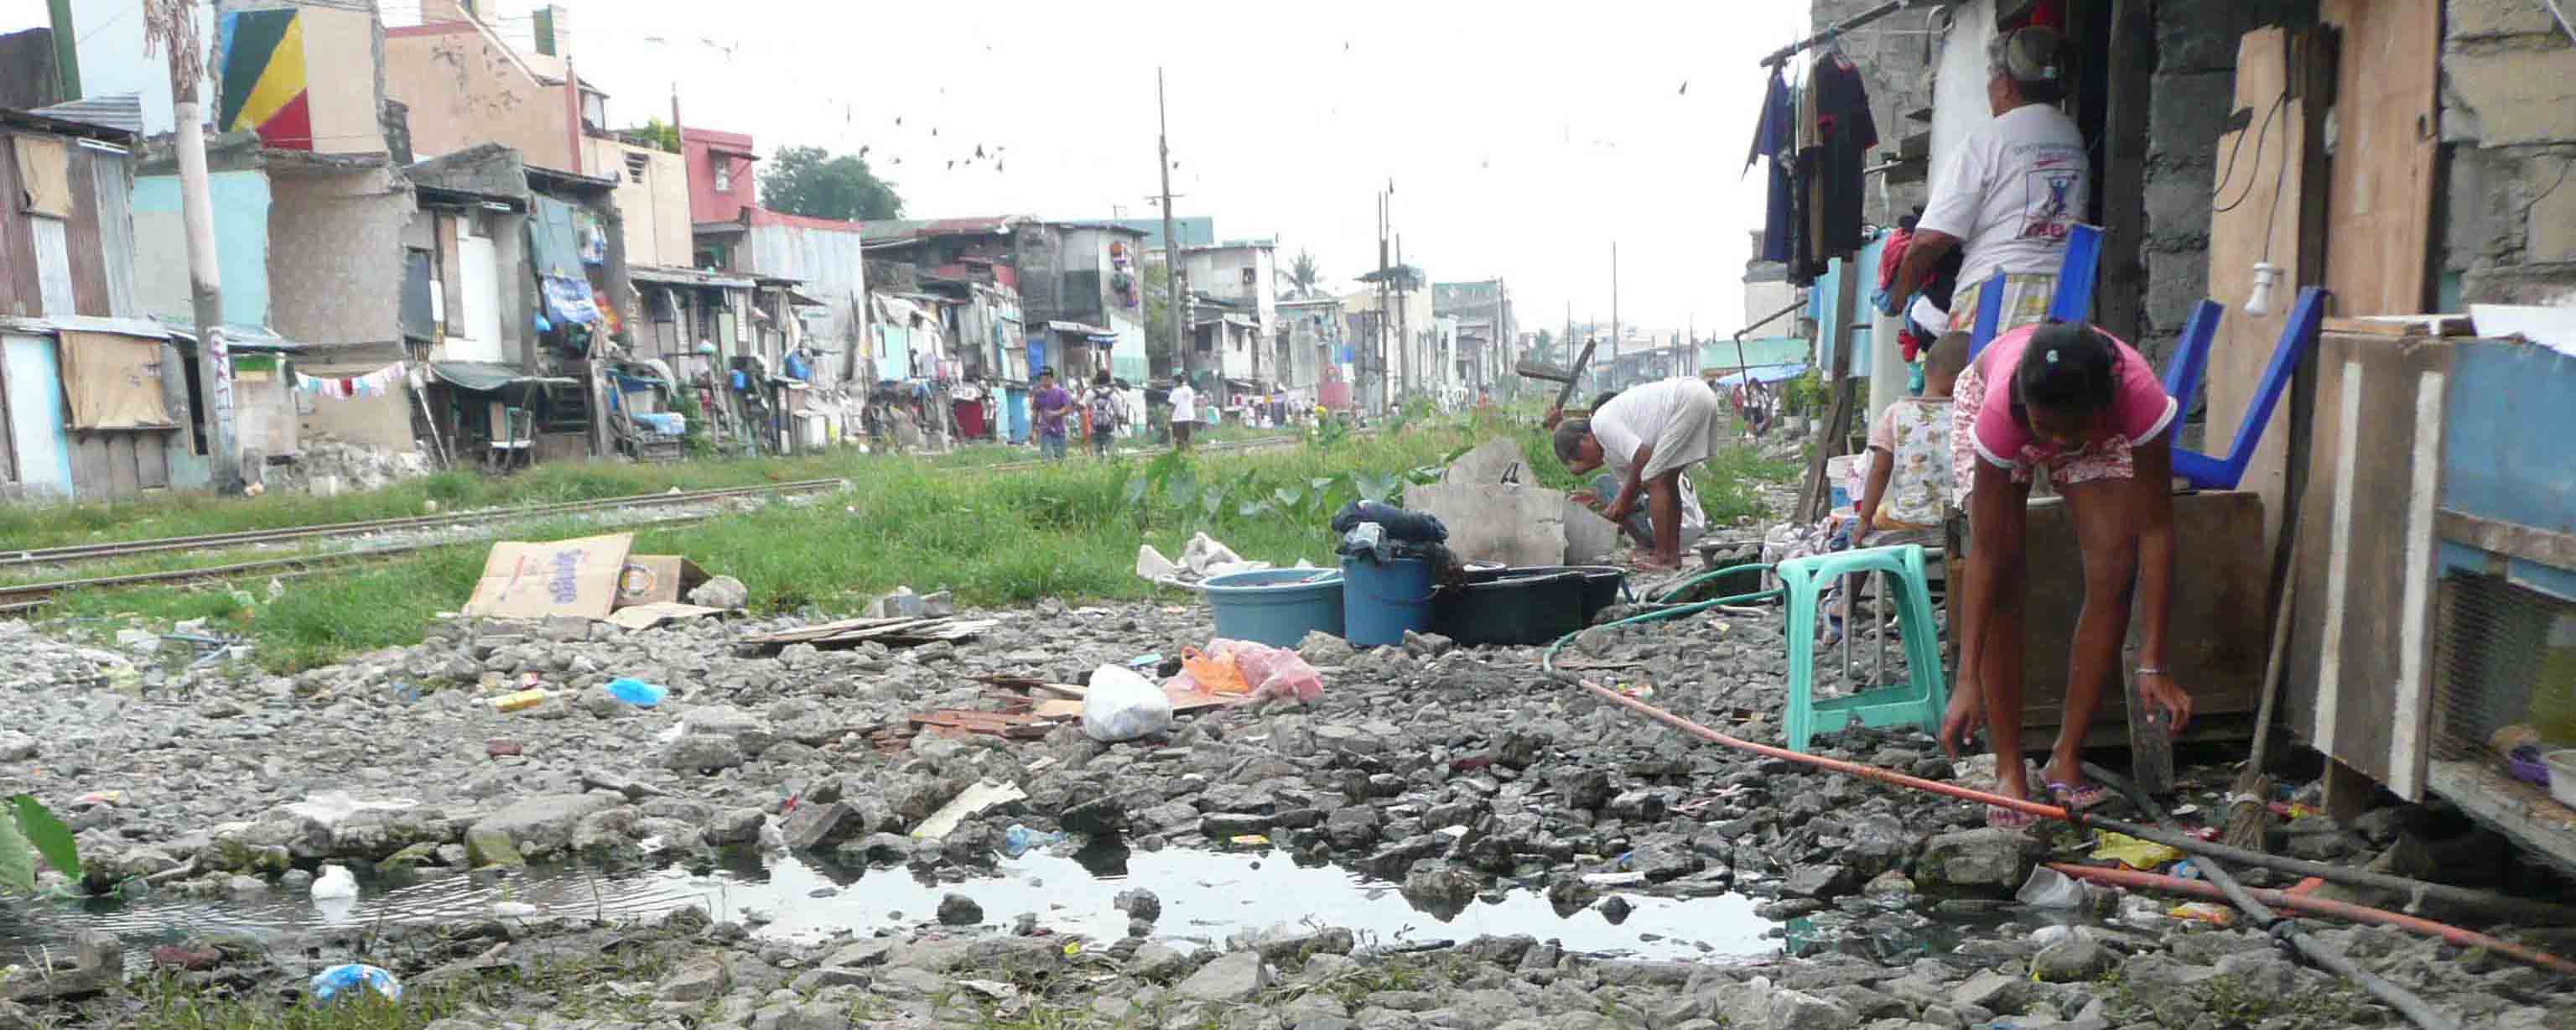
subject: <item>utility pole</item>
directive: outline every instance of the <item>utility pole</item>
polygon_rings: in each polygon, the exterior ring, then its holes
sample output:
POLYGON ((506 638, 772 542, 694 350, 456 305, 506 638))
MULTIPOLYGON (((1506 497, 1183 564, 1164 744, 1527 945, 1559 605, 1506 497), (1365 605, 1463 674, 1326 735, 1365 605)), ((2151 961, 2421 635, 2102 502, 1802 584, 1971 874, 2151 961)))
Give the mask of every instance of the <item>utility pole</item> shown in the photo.
POLYGON ((240 456, 235 439, 232 360, 221 330, 221 293, 199 89, 204 63, 197 30, 195 0, 146 0, 146 44, 166 49, 174 103, 175 148, 181 183, 183 218, 194 321, 209 430, 213 485, 221 492, 236 492, 243 484, 240 456))
POLYGON ((1618 378, 1618 364, 1621 348, 1622 329, 1619 312, 1618 244, 1614 241, 1611 246, 1612 326, 1613 357, 1611 390, 1621 388, 1618 378))
POLYGON ((1394 399, 1394 389, 1389 377, 1387 338, 1392 315, 1389 299, 1389 246, 1387 237, 1388 201, 1387 195, 1381 192, 1378 196, 1378 242, 1379 260, 1377 281, 1378 305, 1375 319, 1377 366, 1381 414, 1386 413, 1394 399))
POLYGON ((79 73, 77 46, 78 38, 74 28, 71 0, 49 0, 49 15, 57 65, 57 82, 60 92, 59 101, 66 102, 83 98, 83 93, 79 73))
POLYGON ((1171 165, 1168 142, 1168 124, 1163 69, 1157 69, 1158 142, 1158 167, 1161 189, 1162 227, 1167 303, 1167 319, 1171 327, 1171 342, 1176 378, 1186 380, 1188 372, 1188 356, 1184 341, 1183 320, 1187 313, 1178 285, 1180 250, 1175 228, 1169 172, 1171 165))
POLYGON ((1395 274, 1398 278, 1395 287, 1396 320, 1398 348, 1398 366, 1402 396, 1410 397, 1414 389, 1413 370, 1410 363, 1410 338, 1406 296, 1410 278, 1402 257, 1400 233, 1395 233, 1395 274))

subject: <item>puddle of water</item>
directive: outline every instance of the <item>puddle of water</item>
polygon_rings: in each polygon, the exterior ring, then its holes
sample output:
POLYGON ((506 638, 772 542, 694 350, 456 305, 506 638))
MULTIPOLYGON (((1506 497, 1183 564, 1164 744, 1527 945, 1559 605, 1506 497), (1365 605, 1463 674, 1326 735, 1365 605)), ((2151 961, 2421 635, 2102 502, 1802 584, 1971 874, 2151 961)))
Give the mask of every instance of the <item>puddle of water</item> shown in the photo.
POLYGON ((1754 914, 1755 900, 1738 895, 1685 899, 1629 895, 1634 910, 1615 925, 1595 908, 1560 917, 1540 891, 1514 888, 1493 901, 1479 898, 1451 916, 1415 908, 1394 885, 1331 866, 1299 867, 1283 852, 1094 849, 1078 855, 1037 852, 1002 861, 994 873, 958 882, 925 881, 903 868, 848 869, 789 854, 740 854, 704 873, 676 867, 616 874, 551 866, 506 874, 444 874, 408 886, 366 885, 359 898, 327 903, 282 890, 224 900, 159 895, 135 900, 0 906, 0 963, 42 946, 60 947, 77 929, 96 928, 120 935, 139 964, 150 947, 210 933, 244 934, 259 940, 312 931, 466 922, 531 905, 540 917, 646 917, 693 905, 720 919, 764 918, 755 935, 799 944, 929 922, 946 893, 964 894, 981 905, 988 923, 1006 925, 1018 914, 1034 912, 1044 928, 1107 942, 1125 936, 1128 918, 1111 905, 1118 891, 1140 886, 1155 892, 1164 907, 1155 938, 1177 944, 1219 945, 1232 933, 1284 924, 1345 927, 1381 945, 1518 934, 1558 940, 1571 951, 1660 959, 1758 958, 1778 952, 1780 928, 1754 914))

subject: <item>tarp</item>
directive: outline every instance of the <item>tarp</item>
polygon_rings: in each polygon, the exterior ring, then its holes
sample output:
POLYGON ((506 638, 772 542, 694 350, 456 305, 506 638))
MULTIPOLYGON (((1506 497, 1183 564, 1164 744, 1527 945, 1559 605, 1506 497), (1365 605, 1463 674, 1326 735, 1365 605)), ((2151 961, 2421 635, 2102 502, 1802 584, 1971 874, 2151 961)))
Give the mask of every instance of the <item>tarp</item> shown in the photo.
POLYGON ((1711 383, 1720 387, 1740 385, 1748 375, 1753 381, 1767 383, 1781 382, 1805 374, 1809 366, 1803 363, 1752 367, 1743 373, 1732 373, 1712 378, 1711 383))
MULTIPOLYGON (((68 178, 67 150, 62 139, 27 134, 13 136, 26 212, 61 219, 71 218, 72 202, 68 178)), ((8 202, 17 202, 23 198, 13 197, 4 199, 8 202)))
POLYGON ((552 315, 559 321, 584 325, 597 323, 602 317, 593 300, 593 292, 586 282, 569 277, 549 275, 544 277, 541 292, 552 315))
POLYGON ((541 377, 524 375, 513 366, 496 362, 466 361, 432 361, 430 371, 440 380, 458 388, 472 392, 495 392, 507 386, 550 383, 579 383, 577 379, 565 377, 541 377))
POLYGON ((70 426, 76 429, 121 429, 168 428, 175 425, 165 405, 160 374, 162 342, 130 336, 65 330, 59 333, 61 378, 69 401, 70 426))
POLYGON ((528 226, 531 244, 531 258, 539 276, 581 277, 582 271, 580 235, 575 225, 575 210, 571 204, 539 194, 534 200, 528 226))

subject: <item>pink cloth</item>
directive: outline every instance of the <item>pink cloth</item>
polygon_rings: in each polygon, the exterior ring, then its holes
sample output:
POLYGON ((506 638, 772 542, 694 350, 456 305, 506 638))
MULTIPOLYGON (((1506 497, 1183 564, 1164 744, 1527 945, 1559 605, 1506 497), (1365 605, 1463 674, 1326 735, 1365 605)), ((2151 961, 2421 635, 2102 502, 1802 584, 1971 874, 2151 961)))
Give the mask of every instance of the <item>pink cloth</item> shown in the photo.
POLYGON ((2040 442, 2012 413, 2010 383, 2039 325, 2021 327, 1997 336, 1971 364, 1983 388, 1973 403, 1965 390, 1955 392, 1958 404, 1975 412, 1971 442, 1980 457, 1996 466, 2014 470, 2018 481, 2034 466, 2054 466, 2072 458, 2116 448, 2124 459, 2129 448, 2147 443, 2163 432, 2178 414, 2179 404, 2166 394, 2146 359, 2125 343, 2111 336, 2117 357, 2117 376, 2108 426, 2116 433, 2092 442, 2077 454, 2061 454, 2056 448, 2040 442))

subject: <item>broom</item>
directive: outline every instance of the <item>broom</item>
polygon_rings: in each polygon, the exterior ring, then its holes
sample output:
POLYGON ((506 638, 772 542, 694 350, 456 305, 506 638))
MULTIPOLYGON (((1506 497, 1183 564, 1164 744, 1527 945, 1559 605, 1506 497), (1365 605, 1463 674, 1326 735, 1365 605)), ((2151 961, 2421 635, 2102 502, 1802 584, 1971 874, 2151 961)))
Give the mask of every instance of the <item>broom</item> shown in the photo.
POLYGON ((2222 839, 2227 845, 2262 852, 2272 817, 2265 800, 2270 794, 2270 781, 2265 772, 2271 723, 2285 669, 2288 635, 2299 557, 2303 543, 2295 534, 2295 527, 2284 526, 2292 535, 2286 574, 2282 578, 2281 596, 2276 603, 2271 636, 2251 755, 2231 790, 2229 814, 2222 839))

